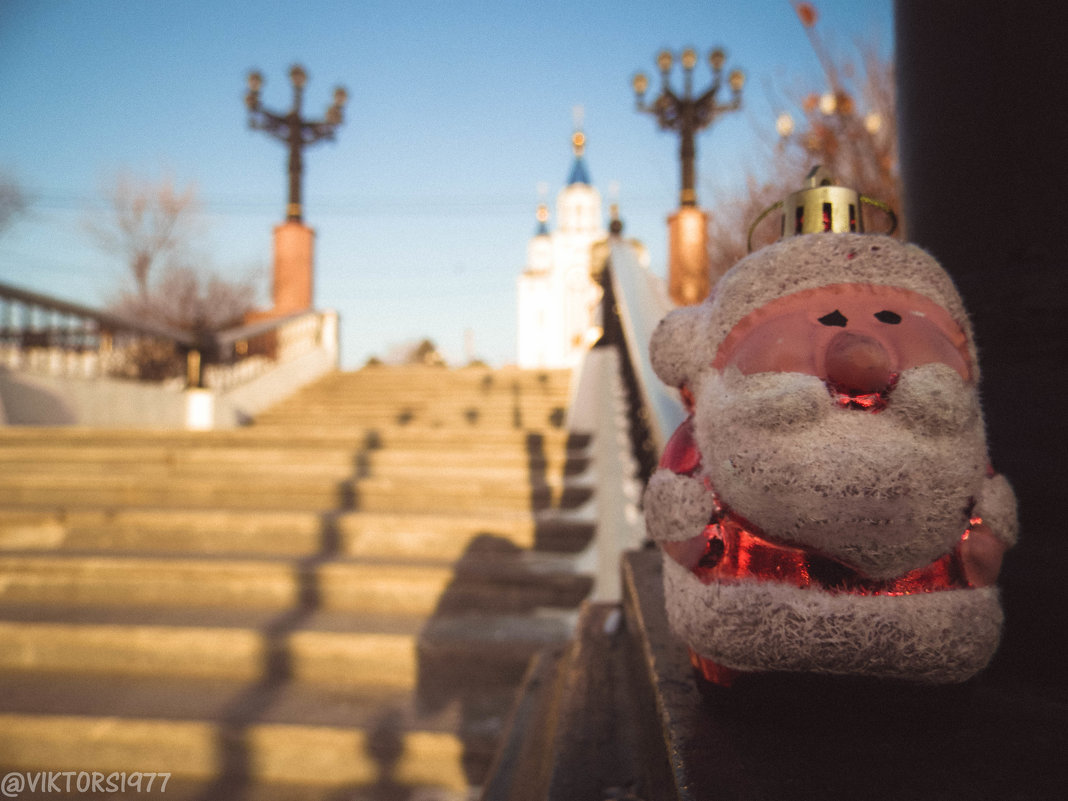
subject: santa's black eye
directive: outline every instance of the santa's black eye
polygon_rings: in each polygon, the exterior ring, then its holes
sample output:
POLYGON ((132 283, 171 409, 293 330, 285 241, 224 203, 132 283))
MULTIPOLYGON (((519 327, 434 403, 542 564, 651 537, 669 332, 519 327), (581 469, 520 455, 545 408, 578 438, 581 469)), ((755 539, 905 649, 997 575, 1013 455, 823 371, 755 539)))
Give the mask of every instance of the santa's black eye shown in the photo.
POLYGON ((818 322, 826 326, 846 327, 848 321, 847 318, 837 309, 832 312, 827 314, 822 317, 818 318, 818 322))
POLYGON ((902 319, 900 315, 892 311, 884 310, 874 314, 876 319, 883 323, 893 325, 901 323, 902 319))

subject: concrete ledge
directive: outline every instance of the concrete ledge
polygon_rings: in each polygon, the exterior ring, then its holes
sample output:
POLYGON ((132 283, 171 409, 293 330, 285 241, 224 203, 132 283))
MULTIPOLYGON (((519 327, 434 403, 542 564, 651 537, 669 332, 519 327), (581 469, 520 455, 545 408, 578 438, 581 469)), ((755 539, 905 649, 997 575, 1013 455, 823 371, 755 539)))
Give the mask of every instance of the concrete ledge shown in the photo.
POLYGON ((567 649, 543 652, 532 664, 484 790, 482 801, 571 801, 575 799, 656 799, 673 797, 667 758, 657 738, 658 729, 652 700, 633 668, 640 663, 633 654, 634 640, 625 629, 619 604, 592 603, 584 607, 576 638, 567 649))
POLYGON ((169 386, 148 384, 127 380, 104 378, 59 378, 0 369, 0 392, 7 425, 39 425, 56 426, 87 425, 96 426, 117 425, 159 428, 181 428, 185 425, 186 402, 182 389, 169 386))
POLYGON ((695 678, 685 647, 670 634, 664 612, 660 552, 651 550, 626 554, 623 566, 629 632, 637 639, 659 714, 659 720, 679 799, 808 799, 888 797, 927 801, 950 799, 1054 799, 1068 783, 1068 765, 1062 757, 1068 747, 1068 705, 1063 698, 1038 698, 1026 688, 997 685, 981 676, 966 685, 928 686, 875 680, 782 673, 741 677, 728 691, 695 678))
POLYGON ((699 801, 823 801, 829 798, 907 798, 911 801, 1059 799, 1068 783, 1068 698, 1040 697, 1027 688, 1000 685, 983 676, 963 686, 933 687, 872 680, 782 673, 741 677, 730 690, 713 686, 694 676, 685 646, 670 633, 664 610, 660 552, 651 549, 627 553, 622 561, 624 604, 587 606, 575 640, 565 652, 543 656, 529 675, 486 787, 485 801, 586 798, 699 801))

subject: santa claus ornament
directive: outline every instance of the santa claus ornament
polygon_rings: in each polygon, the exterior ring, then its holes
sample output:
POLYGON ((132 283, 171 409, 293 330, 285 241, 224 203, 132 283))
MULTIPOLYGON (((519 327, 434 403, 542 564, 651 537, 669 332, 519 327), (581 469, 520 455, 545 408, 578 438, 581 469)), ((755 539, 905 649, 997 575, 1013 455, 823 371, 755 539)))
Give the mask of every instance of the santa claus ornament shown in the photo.
POLYGON ((648 533, 663 548, 666 607, 671 628, 688 644, 693 662, 707 680, 727 686, 740 673, 777 671, 854 675, 938 684, 965 682, 988 664, 998 645, 1003 617, 996 583, 1003 553, 1015 541, 1017 526, 1014 491, 988 464, 972 329, 954 282, 929 254, 886 235, 860 233, 860 196, 814 171, 808 186, 783 202, 784 237, 735 264, 701 305, 676 309, 662 320, 650 343, 653 368, 663 382, 680 390, 690 415, 669 442, 644 497, 648 533))

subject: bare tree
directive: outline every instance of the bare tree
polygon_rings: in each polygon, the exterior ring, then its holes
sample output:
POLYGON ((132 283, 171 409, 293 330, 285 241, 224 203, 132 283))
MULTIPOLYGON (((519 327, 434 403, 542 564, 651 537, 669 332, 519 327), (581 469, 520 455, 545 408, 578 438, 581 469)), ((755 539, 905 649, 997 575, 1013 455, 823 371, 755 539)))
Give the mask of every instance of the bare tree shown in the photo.
MULTIPOLYGON (((208 259, 197 254, 197 246, 205 230, 194 185, 178 188, 169 177, 156 182, 121 174, 105 190, 108 210, 86 218, 84 227, 102 250, 125 261, 131 281, 118 288, 108 307, 125 317, 203 335, 238 324, 255 305, 260 279, 258 271, 247 271, 234 279, 221 277, 211 267, 208 259)), ((173 343, 143 340, 130 348, 126 374, 156 380, 183 374, 185 359, 173 343)))
POLYGON ((29 205, 29 201, 24 191, 15 179, 5 174, 0 174, 0 232, 4 231, 13 221, 17 217, 25 212, 29 205))
POLYGON ((190 237, 194 236, 199 222, 199 210, 194 184, 179 190, 169 177, 155 182, 122 173, 103 189, 109 208, 105 214, 86 217, 85 225, 87 231, 104 251, 124 259, 129 268, 137 290, 141 295, 147 295, 152 267, 172 257, 179 256, 189 245, 190 237))
MULTIPOLYGON (((805 176, 815 165, 823 165, 839 183, 890 205, 902 219, 901 190, 898 163, 893 59, 883 58, 873 45, 858 45, 859 61, 829 50, 817 29, 817 11, 811 3, 794 2, 794 8, 820 64, 826 84, 817 91, 784 91, 798 118, 784 111, 774 123, 780 140, 770 148, 767 162, 770 179, 761 181, 749 173, 744 191, 718 202, 710 223, 710 257, 713 275, 719 275, 747 254, 749 227, 765 209, 801 187, 805 176)), ((774 240, 780 231, 767 221, 753 232, 753 249, 774 240)))
POLYGON ((238 323, 253 307, 258 294, 259 276, 253 271, 232 279, 220 277, 210 266, 206 258, 196 255, 195 247, 205 230, 194 184, 178 188, 170 177, 153 182, 121 173, 105 190, 108 206, 107 213, 86 219, 86 229, 105 252, 123 259, 130 271, 134 290, 120 289, 111 305, 117 311, 133 318, 152 321, 183 330, 201 332, 217 330, 238 323))
POLYGON ((128 317, 155 321, 177 329, 201 333, 220 330, 239 324, 247 313, 252 309, 259 285, 254 272, 234 279, 224 279, 214 273, 181 263, 168 263, 159 270, 158 278, 151 283, 146 292, 121 292, 111 305, 114 310, 128 317))

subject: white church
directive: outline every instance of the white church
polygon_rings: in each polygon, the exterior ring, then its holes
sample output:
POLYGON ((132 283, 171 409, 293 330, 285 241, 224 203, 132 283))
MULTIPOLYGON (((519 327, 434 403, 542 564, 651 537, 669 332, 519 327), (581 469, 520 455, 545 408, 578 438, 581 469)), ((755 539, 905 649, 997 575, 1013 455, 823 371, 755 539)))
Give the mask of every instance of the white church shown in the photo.
POLYGON ((567 368, 575 366, 601 334, 598 305, 603 291, 591 275, 593 245, 607 239, 608 232, 603 223, 601 194, 591 185, 583 156, 585 137, 580 129, 572 135, 574 161, 567 184, 557 195, 555 224, 550 231, 548 207, 542 203, 538 209, 538 230, 528 244, 526 265, 518 281, 518 365, 523 368, 567 368))

